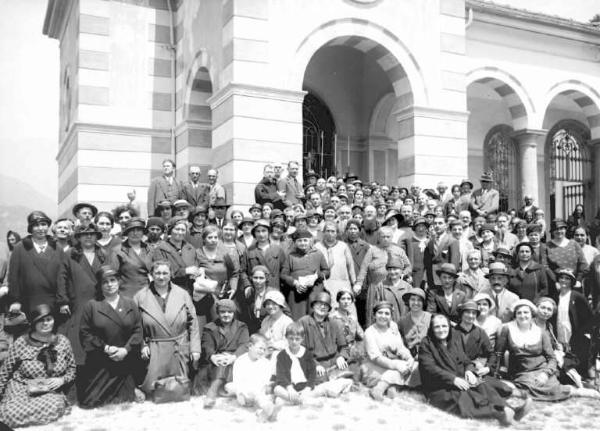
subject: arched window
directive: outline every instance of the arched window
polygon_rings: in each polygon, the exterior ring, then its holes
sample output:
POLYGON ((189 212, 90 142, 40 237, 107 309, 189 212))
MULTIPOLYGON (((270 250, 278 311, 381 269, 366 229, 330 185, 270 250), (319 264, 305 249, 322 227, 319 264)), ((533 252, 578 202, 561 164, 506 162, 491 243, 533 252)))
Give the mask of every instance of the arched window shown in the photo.
POLYGON ((492 172, 494 180, 494 186, 500 193, 499 211, 506 211, 510 208, 517 208, 519 200, 518 174, 517 153, 515 142, 511 136, 513 129, 507 125, 499 125, 492 128, 488 133, 485 139, 484 148, 484 170, 492 172))
POLYGON ((549 155, 549 189, 551 208, 551 217, 568 217, 573 211, 577 204, 584 204, 589 194, 586 189, 592 178, 592 162, 588 142, 590 138, 590 133, 587 127, 575 120, 564 120, 557 123, 550 131, 547 136, 546 150, 549 155))
POLYGON ((335 131, 335 124, 331 113, 325 103, 312 93, 308 93, 305 97, 303 103, 303 151, 304 171, 314 170, 320 176, 326 178, 331 175, 335 174, 333 146, 335 131))

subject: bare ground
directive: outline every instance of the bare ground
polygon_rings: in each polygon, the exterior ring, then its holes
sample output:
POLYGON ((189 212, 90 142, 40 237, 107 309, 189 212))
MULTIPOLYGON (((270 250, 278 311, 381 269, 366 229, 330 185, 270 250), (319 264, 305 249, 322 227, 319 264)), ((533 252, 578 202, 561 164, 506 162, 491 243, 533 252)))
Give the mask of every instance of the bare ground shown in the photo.
MULTIPOLYGON (((366 390, 362 389, 335 399, 328 399, 322 408, 297 407, 287 406, 283 408, 276 423, 258 424, 253 409, 239 407, 234 399, 219 399, 215 408, 211 410, 203 410, 203 397, 194 397, 188 402, 158 405, 151 403, 114 405, 92 410, 84 410, 74 407, 71 414, 52 424, 41 427, 32 427, 27 430, 62 431, 122 431, 163 430, 182 431, 193 430, 228 431, 275 430, 279 431, 296 430, 315 431, 330 430, 334 431, 433 430, 487 431, 500 429, 495 421, 465 420, 442 412, 426 404, 421 394, 403 392, 399 398, 378 403, 369 398, 366 390)), ((590 430, 598 428, 600 417, 600 400, 575 398, 561 403, 536 403, 533 411, 513 428, 520 430, 590 430)))

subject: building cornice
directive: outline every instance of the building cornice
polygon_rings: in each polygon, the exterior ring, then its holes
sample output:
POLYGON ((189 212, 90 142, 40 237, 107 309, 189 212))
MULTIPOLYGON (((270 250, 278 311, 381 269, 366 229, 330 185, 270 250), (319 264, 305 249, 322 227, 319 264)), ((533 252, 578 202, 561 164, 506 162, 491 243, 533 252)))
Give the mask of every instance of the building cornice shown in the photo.
POLYGON ((398 122, 399 122, 416 117, 431 118, 442 120, 447 120, 465 122, 468 120, 469 115, 469 111, 460 111, 437 108, 418 106, 410 106, 393 112, 398 122))
POLYGON ((74 7, 75 1, 71 0, 48 0, 43 27, 43 34, 48 36, 48 37, 60 40, 66 26, 66 22, 70 13, 72 7, 74 7))
POLYGON ((248 84, 234 83, 229 83, 215 94, 207 100, 210 106, 213 110, 220 106, 224 101, 233 96, 243 96, 293 102, 302 103, 304 96, 308 93, 305 91, 298 91, 269 87, 257 86, 248 84))
POLYGON ((523 30, 536 32, 563 38, 593 43, 597 43, 600 39, 600 27, 590 24, 563 18, 556 16, 526 10, 498 4, 482 0, 466 0, 465 5, 468 11, 470 8, 474 13, 474 21, 490 23, 523 30))
POLYGON ((107 133, 121 135, 138 136, 142 135, 156 137, 169 138, 171 137, 171 133, 170 129, 162 129, 126 126, 102 124, 76 122, 72 124, 64 138, 59 149, 56 159, 58 161, 69 148, 72 144, 74 135, 80 132, 107 133))
POLYGON ((212 131, 212 122, 205 120, 192 120, 188 119, 181 122, 175 127, 175 135, 177 136, 181 135, 184 131, 189 130, 201 130, 212 131))
POLYGON ((522 136, 546 136, 549 130, 545 129, 533 129, 525 128, 527 129, 523 129, 517 130, 511 133, 511 137, 516 138, 518 138, 522 136))

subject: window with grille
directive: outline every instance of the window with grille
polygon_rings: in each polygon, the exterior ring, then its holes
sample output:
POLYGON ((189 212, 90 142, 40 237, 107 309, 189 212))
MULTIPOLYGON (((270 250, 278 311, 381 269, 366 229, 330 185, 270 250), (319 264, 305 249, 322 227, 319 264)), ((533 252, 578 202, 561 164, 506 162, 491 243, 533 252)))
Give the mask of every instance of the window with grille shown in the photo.
POLYGON ((499 206, 499 211, 506 211, 511 208, 518 208, 519 196, 517 154, 516 146, 511 134, 513 130, 509 125, 499 125, 492 128, 486 137, 484 147, 484 170, 492 172, 494 181, 493 185, 499 192, 500 197, 499 206))

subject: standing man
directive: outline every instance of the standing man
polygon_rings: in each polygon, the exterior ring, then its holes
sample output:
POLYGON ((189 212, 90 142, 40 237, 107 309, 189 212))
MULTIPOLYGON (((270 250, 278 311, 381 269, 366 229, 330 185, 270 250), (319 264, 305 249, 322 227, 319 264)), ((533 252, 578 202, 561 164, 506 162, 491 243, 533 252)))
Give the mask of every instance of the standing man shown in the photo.
POLYGON ((224 198, 217 198, 211 208, 212 212, 214 213, 214 217, 210 218, 208 223, 213 224, 222 229, 224 223, 227 210, 229 206, 227 204, 224 198))
POLYGON ((275 179, 275 171, 273 165, 268 164, 264 167, 263 174, 263 178, 259 182, 255 188, 255 203, 262 205, 268 202, 273 204, 274 208, 282 210, 285 208, 281 194, 277 191, 277 183, 275 179))
POLYGON ((441 181, 437 184, 437 190, 439 197, 439 204, 443 206, 449 201, 452 197, 451 193, 448 191, 448 187, 445 182, 441 181))
POLYGON ((302 203, 305 196, 302 186, 298 180, 299 164, 293 160, 288 163, 288 176, 284 179, 279 181, 278 185, 278 189, 282 194, 285 206, 291 206, 298 203, 302 203))
POLYGON ((75 225, 80 226, 87 226, 91 223, 98 212, 98 209, 94 205, 84 202, 80 202, 73 207, 72 212, 76 219, 75 225))
POLYGON ((207 174, 208 180, 208 184, 210 188, 209 193, 209 202, 210 206, 214 206, 217 199, 221 199, 222 201, 226 201, 226 191, 221 185, 217 183, 218 175, 218 170, 214 169, 210 169, 207 174))
POLYGON ((183 187, 183 194, 182 198, 184 199, 194 208, 201 205, 209 206, 209 198, 210 186, 205 183, 200 183, 201 169, 199 165, 191 165, 189 168, 189 182, 185 183, 183 187))
POLYGON ((530 213, 534 216, 537 209, 538 209, 534 204, 533 196, 529 195, 525 195, 523 198, 524 201, 524 205, 519 209, 518 213, 518 217, 522 219, 526 219, 526 213, 530 213))
POLYGON ((481 188, 473 192, 471 196, 471 210, 473 214, 485 217, 489 214, 495 214, 499 208, 499 192, 491 187, 493 180, 491 174, 485 173, 480 177, 481 188))
POLYGON ((175 162, 170 159, 166 159, 162 162, 163 176, 152 179, 148 192, 147 207, 149 215, 154 213, 156 207, 160 201, 168 200, 172 203, 181 198, 183 194, 183 187, 182 183, 174 178, 175 162))

